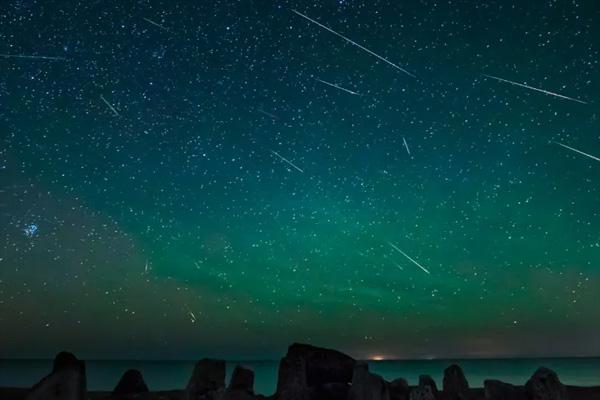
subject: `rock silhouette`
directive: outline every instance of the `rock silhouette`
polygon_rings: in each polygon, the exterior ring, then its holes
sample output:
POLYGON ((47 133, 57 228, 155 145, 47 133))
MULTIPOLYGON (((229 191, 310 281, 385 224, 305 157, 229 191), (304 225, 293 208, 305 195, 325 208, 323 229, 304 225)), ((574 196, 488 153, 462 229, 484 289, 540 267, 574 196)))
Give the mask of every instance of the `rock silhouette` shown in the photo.
POLYGON ((185 390, 184 400, 218 400, 224 395, 226 366, 225 361, 212 359, 202 359, 196 363, 191 377, 185 390))
POLYGON ((125 399, 143 393, 150 392, 146 384, 140 371, 134 369, 130 369, 124 373, 117 385, 114 389, 112 393, 113 396, 125 399))
POLYGON ((418 387, 414 388, 410 391, 409 399, 412 400, 435 400, 435 397, 431 386, 429 385, 419 385, 418 387))
POLYGON ((407 381, 403 378, 398 378, 389 383, 388 387, 390 395, 390 400, 408 400, 410 393, 410 387, 407 381))
POLYGON ((61 352, 55 358, 52 372, 41 380, 38 384, 34 385, 25 400, 82 400, 86 399, 86 379, 85 366, 84 362, 77 359, 73 354, 66 352, 61 352))
POLYGON ((239 390, 244 391, 250 393, 254 393, 254 372, 251 370, 238 365, 234 369, 228 389, 229 390, 239 390))
POLYGON ((460 366, 453 364, 444 370, 443 385, 443 390, 452 400, 465 398, 467 396, 469 388, 468 382, 460 366))
POLYGON ((0 388, 0 400, 189 400, 600 400, 600 386, 584 387, 562 385, 555 371, 542 367, 534 373, 524 386, 518 386, 492 379, 484 380, 484 388, 471 388, 459 365, 451 365, 445 369, 442 390, 438 390, 436 383, 429 375, 420 375, 418 386, 410 386, 406 380, 399 378, 388 382, 380 376, 371 372, 368 365, 338 351, 302 344, 292 344, 279 364, 277 391, 271 397, 254 393, 254 371, 238 365, 234 370, 229 385, 225 390, 226 364, 224 360, 202 359, 196 363, 186 388, 182 390, 150 392, 140 371, 128 370, 121 378, 112 392, 97 391, 87 392, 85 364, 70 353, 62 352, 55 357, 52 372, 31 388, 0 388))
POLYGON ((354 368, 352 383, 348 398, 350 400, 389 400, 389 395, 388 386, 381 376, 369 372, 368 364, 364 363, 357 363, 354 368))
POLYGON ((308 400, 320 398, 332 388, 337 392, 343 390, 344 385, 349 385, 352 380, 355 360, 349 356, 335 350, 320 348, 310 345, 294 343, 289 347, 286 356, 280 361, 276 395, 279 399, 292 400, 308 400))
POLYGON ((485 399, 494 400, 527 400, 526 392, 523 387, 516 386, 497 380, 484 380, 484 391, 485 399))
POLYGON ((429 386, 434 396, 437 395, 438 391, 436 383, 432 377, 428 375, 420 375, 419 378, 419 385, 420 387, 425 386, 429 386))
POLYGON ((548 368, 540 367, 526 383, 525 387, 529 400, 567 400, 568 398, 565 386, 560 381, 556 373, 548 368))
POLYGON ((222 400, 250 400, 255 399, 253 387, 254 385, 254 372, 251 370, 238 365, 234 369, 229 386, 225 392, 222 400))

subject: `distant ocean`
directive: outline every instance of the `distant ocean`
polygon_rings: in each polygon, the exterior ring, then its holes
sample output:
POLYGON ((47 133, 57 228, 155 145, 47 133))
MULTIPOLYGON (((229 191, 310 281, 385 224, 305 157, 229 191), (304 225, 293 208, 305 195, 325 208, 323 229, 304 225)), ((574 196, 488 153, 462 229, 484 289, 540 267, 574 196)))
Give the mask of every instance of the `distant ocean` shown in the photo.
MULTIPOLYGON (((560 358, 556 359, 515 359, 455 360, 398 360, 370 361, 370 370, 381 375, 389 381, 402 376, 412 385, 417 384, 419 375, 430 374, 441 388, 444 368, 453 363, 461 364, 471 387, 482 387, 484 379, 492 378, 519 385, 523 384, 539 366, 546 366, 556 371, 564 384, 585 386, 600 385, 600 358, 560 358)), ((88 390, 112 390, 123 373, 130 368, 140 369, 150 390, 158 390, 181 389, 185 387, 193 369, 194 361, 93 361, 86 361, 88 390)), ((0 387, 30 387, 51 370, 53 360, 0 360, 0 387)), ((227 381, 237 363, 246 366, 255 371, 255 391, 260 394, 271 395, 275 390, 277 377, 278 361, 242 361, 227 363, 227 381)))

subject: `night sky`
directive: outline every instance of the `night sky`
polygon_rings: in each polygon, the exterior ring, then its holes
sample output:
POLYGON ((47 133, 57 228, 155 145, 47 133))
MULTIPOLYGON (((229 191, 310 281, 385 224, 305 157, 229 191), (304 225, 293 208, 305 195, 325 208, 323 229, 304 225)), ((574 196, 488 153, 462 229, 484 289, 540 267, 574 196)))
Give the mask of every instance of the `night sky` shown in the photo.
POLYGON ((599 355, 600 231, 600 124, 597 105, 600 91, 600 5, 597 0, 515 1, 252 1, 1 0, 0 13, 0 357, 50 357, 65 348, 84 358, 195 359, 201 356, 262 359, 280 357, 293 340, 337 348, 357 357, 465 357, 599 355))

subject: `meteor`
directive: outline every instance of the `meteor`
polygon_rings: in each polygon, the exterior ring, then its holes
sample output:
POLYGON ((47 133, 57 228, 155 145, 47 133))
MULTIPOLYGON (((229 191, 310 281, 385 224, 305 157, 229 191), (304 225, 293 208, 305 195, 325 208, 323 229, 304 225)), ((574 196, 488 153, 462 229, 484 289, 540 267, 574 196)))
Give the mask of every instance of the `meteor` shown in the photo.
POLYGON ((101 100, 105 103, 116 116, 120 116, 120 115, 112 105, 101 95, 100 96, 101 100))
POLYGON ((404 137, 403 138, 403 142, 407 152, 409 156, 411 155, 408 145, 404 137))
POLYGON ((63 61, 68 60, 64 57, 44 56, 25 55, 21 54, 17 55, 11 54, 0 54, 0 57, 9 58, 14 58, 33 59, 48 60, 59 61, 63 61))
POLYGON ((315 80, 327 85, 338 89, 344 91, 353 95, 359 95, 359 93, 358 93, 342 87, 338 85, 322 80, 318 78, 315 78, 315 80))
POLYGON ((600 161, 600 158, 594 156, 583 152, 581 151, 566 145, 558 142, 552 142, 572 151, 580 154, 590 158, 597 161, 600 161))
POLYGON ((482 74, 483 76, 503 82, 507 83, 532 90, 536 91, 560 98, 580 103, 585 104, 589 104, 581 100, 569 97, 559 94, 542 89, 534 87, 520 83, 508 80, 494 76, 485 74, 482 74))
POLYGON ((397 246, 390 242, 387 243, 391 246, 391 247, 399 252, 409 260, 421 269, 428 274, 430 274, 430 273, 427 269, 422 266, 416 261, 409 256, 400 249, 397 246))
POLYGON ((156 26, 166 31, 170 31, 167 28, 147 18, 141 18, 151 24, 156 26))
POLYGON ((272 155, 273 154, 289 165, 291 166, 300 172, 302 173, 305 172, 287 159, 283 157, 276 152, 272 150, 271 151, 272 155))
POLYGON ((343 35, 326 26, 303 14, 294 9, 291 10, 291 11, 313 23, 326 30, 340 37, 349 43, 374 56, 397 69, 414 78, 417 77, 404 69, 395 64, 383 57, 366 48, 343 35))

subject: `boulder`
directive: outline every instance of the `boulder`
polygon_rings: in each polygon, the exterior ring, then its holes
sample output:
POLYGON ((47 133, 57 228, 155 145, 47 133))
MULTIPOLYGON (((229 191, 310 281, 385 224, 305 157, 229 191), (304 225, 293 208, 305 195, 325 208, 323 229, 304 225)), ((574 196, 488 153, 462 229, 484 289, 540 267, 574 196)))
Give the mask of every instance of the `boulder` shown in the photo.
POLYGON ((276 394, 279 400, 308 400, 310 397, 306 374, 306 361, 304 358, 293 355, 287 355, 281 359, 279 366, 276 394))
POLYGON ((468 382, 464 375, 461 367, 456 364, 452 364, 444 370, 443 385, 443 391, 448 395, 450 399, 463 399, 468 394, 469 388, 468 382))
POLYGON ((428 386, 432 389, 431 390, 434 395, 437 395, 438 391, 437 386, 433 378, 429 375, 420 375, 419 378, 419 386, 423 387, 424 386, 428 386))
POLYGON ((432 387, 428 385, 419 385, 421 386, 414 387, 410 392, 409 399, 412 400, 435 400, 435 398, 432 387))
POLYGON ((254 372, 251 370, 238 365, 234 370, 227 390, 235 390, 244 391, 249 393, 253 393, 254 377, 254 372))
POLYGON ((281 361, 279 366, 276 396, 282 400, 306 400, 315 398, 315 393, 321 391, 325 386, 338 383, 348 385, 352 379, 355 360, 347 355, 337 351, 304 344, 295 343, 289 347, 286 355, 281 361))
POLYGON ((355 365, 353 374, 352 383, 348 397, 349 400, 389 400, 390 398, 388 388, 386 383, 381 376, 369 372, 368 364, 364 363, 359 363, 355 365))
POLYGON ((540 367, 527 382, 525 386, 527 397, 531 400, 567 400, 568 398, 566 388, 560 381, 556 373, 548 368, 540 367))
POLYGON ((86 380, 85 363, 77 359, 73 354, 66 352, 61 352, 55 358, 52 372, 41 380, 40 382, 33 386, 25 400, 83 400, 87 398, 86 387, 86 380))
POLYGON ((147 393, 149 390, 140 371, 134 369, 130 369, 124 373, 117 385, 113 390, 112 395, 118 397, 125 397, 134 395, 142 393, 147 393))
POLYGON ((315 388, 314 392, 312 393, 313 399, 318 400, 322 399, 327 400, 347 400, 350 388, 350 385, 346 383, 338 383, 335 382, 331 383, 327 383, 315 388))
POLYGON ((207 359, 202 359, 196 363, 191 377, 185 390, 184 397, 185 400, 214 400, 219 399, 223 396, 225 385, 225 378, 226 366, 225 361, 221 360, 207 359))
POLYGON ((484 389, 485 399, 492 400, 527 400, 527 397, 524 388, 516 386, 497 380, 484 380, 484 389))
POLYGON ((410 387, 405 379, 401 378, 397 378, 388 384, 388 388, 390 395, 390 400, 408 400, 411 391, 410 387))

